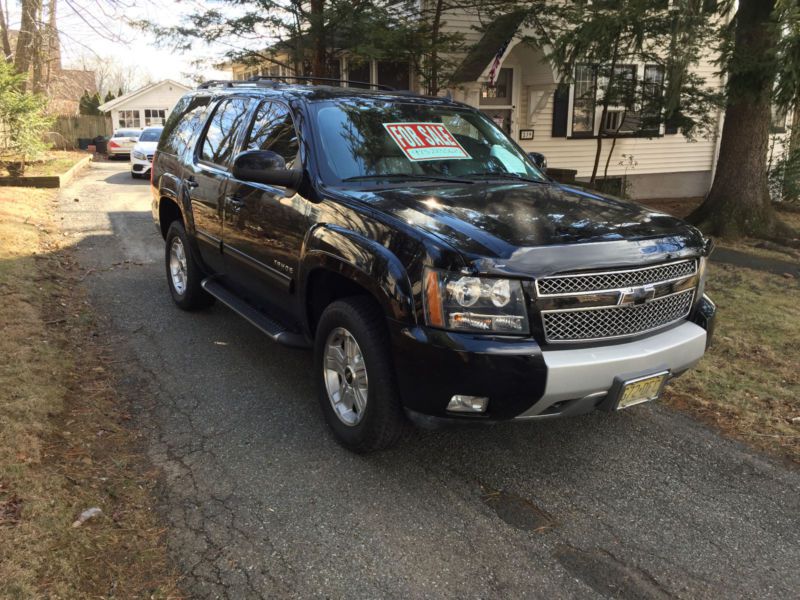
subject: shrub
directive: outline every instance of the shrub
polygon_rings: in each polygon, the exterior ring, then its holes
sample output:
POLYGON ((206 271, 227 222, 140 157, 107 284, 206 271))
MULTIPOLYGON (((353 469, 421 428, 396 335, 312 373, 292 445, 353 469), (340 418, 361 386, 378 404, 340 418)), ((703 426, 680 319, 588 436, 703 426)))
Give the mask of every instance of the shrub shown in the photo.
POLYGON ((12 66, 0 60, 0 125, 4 129, 0 138, 0 155, 12 175, 21 175, 24 171, 25 164, 39 157, 49 146, 42 137, 52 124, 52 119, 45 114, 46 98, 40 95, 23 91, 23 84, 26 76, 14 72, 12 66))

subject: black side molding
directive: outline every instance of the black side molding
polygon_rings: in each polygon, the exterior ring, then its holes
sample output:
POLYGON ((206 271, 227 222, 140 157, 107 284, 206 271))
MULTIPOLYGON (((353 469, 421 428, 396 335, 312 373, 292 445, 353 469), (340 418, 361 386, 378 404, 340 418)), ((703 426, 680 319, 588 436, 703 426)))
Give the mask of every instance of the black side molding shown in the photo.
POLYGON ((291 331, 283 325, 243 300, 225 287, 212 276, 201 281, 202 288, 209 294, 245 319, 275 341, 285 346, 301 348, 310 348, 311 344, 307 337, 299 333, 291 331))

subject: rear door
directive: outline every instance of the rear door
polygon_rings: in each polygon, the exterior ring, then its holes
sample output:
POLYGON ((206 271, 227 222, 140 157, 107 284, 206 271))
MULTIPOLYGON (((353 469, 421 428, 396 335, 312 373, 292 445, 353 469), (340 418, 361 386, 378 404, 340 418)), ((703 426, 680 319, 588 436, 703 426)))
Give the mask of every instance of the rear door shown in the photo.
POLYGON ((219 272, 223 270, 221 250, 223 223, 223 203, 229 178, 229 167, 240 142, 248 114, 250 99, 242 97, 225 97, 215 106, 195 147, 194 156, 185 173, 184 184, 188 190, 200 252, 205 263, 213 270, 219 272))
MULTIPOLYGON (((266 301, 273 308, 285 308, 291 305, 290 298, 306 228, 307 202, 301 195, 282 187, 242 181, 231 178, 228 185, 224 213, 224 241, 225 269, 249 297, 257 301, 266 301)), ((288 168, 301 168, 299 156, 299 139, 290 108, 281 102, 266 100, 258 105, 241 150, 270 150, 282 155, 288 168)))

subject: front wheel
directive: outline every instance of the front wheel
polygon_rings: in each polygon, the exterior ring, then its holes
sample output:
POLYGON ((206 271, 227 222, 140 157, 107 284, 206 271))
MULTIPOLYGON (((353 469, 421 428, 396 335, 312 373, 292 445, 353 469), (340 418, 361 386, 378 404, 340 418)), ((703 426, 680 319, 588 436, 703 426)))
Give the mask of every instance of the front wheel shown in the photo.
POLYGON ((166 237, 165 258, 167 279, 171 295, 176 305, 185 310, 193 310, 206 307, 213 304, 214 299, 202 289, 201 284, 203 276, 202 271, 193 256, 183 224, 179 221, 173 221, 170 225, 166 237))
POLYGON ((327 307, 319 322, 316 334, 314 367, 319 389, 319 401, 327 422, 341 444, 353 451, 363 453, 387 448, 395 444, 407 430, 408 423, 403 413, 392 366, 385 320, 382 312, 372 299, 367 297, 354 297, 335 302, 327 307))

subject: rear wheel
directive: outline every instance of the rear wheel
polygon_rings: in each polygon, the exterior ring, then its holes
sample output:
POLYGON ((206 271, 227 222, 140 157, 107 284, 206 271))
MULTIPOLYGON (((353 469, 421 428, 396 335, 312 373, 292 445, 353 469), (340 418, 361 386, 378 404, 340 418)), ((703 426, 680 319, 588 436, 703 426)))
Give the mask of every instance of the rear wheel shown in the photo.
POLYGON ((369 297, 354 297, 334 302, 325 309, 317 328, 315 346, 315 376, 318 380, 319 401, 327 422, 342 445, 356 452, 368 452, 387 448, 395 444, 407 430, 408 423, 403 413, 392 367, 384 315, 376 304, 369 297))
POLYGON ((171 295, 176 305, 185 310, 193 310, 210 306, 215 300, 201 288, 203 273, 193 256, 184 227, 181 222, 176 220, 171 223, 166 236, 165 257, 167 279, 171 295))

